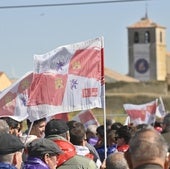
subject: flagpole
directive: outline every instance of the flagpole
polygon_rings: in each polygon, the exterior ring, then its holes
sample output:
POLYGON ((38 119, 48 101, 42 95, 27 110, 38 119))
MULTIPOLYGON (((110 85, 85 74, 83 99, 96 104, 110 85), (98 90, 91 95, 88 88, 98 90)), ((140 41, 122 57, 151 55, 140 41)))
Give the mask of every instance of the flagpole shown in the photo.
MULTIPOLYGON (((104 143, 105 157, 106 160, 107 156, 107 133, 106 118, 106 106, 105 91, 105 79, 104 64, 104 56, 103 59, 103 74, 102 81, 104 82, 103 85, 104 83, 103 91, 104 89, 103 94, 104 96, 103 101, 104 103, 103 108, 104 112, 103 110, 104 115, 103 113, 104 125, 104 143)), ((103 50, 104 48, 104 37, 102 37, 102 44, 103 50)), ((103 57, 104 55, 104 50, 103 51, 103 57)))
POLYGON ((165 107, 163 102, 162 97, 159 97, 160 102, 164 113, 165 113, 165 107))
MULTIPOLYGON (((31 124, 28 130, 28 132, 24 141, 24 146, 26 146, 26 143, 30 134, 31 131, 34 123, 34 122, 35 121, 31 122, 31 124)), ((23 148, 22 153, 23 155, 24 150, 23 148)))
POLYGON ((33 126, 34 122, 35 121, 31 122, 31 124, 28 131, 26 139, 24 143, 25 146, 26 144, 26 140, 27 142, 28 136, 29 136, 33 126))
POLYGON ((105 85, 104 88, 104 111, 102 112, 104 112, 103 116, 104 122, 104 142, 105 156, 105 160, 107 157, 107 132, 106 119, 106 108, 105 95, 105 85))

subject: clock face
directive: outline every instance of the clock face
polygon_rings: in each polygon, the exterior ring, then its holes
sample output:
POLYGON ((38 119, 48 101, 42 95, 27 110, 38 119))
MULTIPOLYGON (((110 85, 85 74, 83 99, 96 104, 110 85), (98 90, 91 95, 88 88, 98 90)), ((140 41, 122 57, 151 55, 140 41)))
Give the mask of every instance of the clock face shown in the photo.
POLYGON ((149 64, 147 60, 142 58, 141 58, 137 60, 135 64, 135 68, 138 73, 142 73, 142 74, 147 72, 149 68, 149 64))

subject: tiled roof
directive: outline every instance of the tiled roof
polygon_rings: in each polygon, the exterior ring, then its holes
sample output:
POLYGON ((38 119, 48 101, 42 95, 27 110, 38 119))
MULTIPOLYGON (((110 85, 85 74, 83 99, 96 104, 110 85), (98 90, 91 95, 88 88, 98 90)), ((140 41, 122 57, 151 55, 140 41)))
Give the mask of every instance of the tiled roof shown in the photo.
POLYGON ((150 19, 147 17, 143 17, 145 18, 141 18, 141 20, 135 23, 128 27, 129 28, 139 28, 154 27, 158 27, 165 28, 165 27, 158 24, 154 22, 150 19))
POLYGON ((108 82, 125 81, 123 82, 138 82, 140 81, 134 78, 129 76, 123 75, 119 73, 105 67, 104 72, 105 70, 105 81, 108 82))

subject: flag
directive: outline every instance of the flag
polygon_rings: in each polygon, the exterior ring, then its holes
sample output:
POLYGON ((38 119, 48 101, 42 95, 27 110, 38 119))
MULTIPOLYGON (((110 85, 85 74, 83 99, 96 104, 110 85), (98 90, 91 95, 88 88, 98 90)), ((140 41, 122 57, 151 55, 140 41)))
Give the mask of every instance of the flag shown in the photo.
POLYGON ((59 113, 61 114, 57 114, 51 117, 51 119, 63 119, 64 121, 68 121, 69 120, 68 113, 59 113))
POLYGON ((31 121, 45 117, 52 116, 64 112, 70 112, 89 109, 97 107, 99 108, 103 108, 104 103, 104 73, 103 38, 98 38, 77 43, 63 46, 57 48, 43 55, 34 55, 34 71, 33 82, 30 89, 29 94, 28 109, 29 113, 29 117, 31 121))
POLYGON ((156 116, 159 118, 164 118, 164 116, 165 116, 167 112, 165 111, 165 107, 163 101, 161 97, 159 97, 159 101, 160 101, 159 105, 157 107, 156 112, 156 116))
POLYGON ((86 129, 89 125, 94 125, 99 126, 99 122, 98 121, 91 110, 86 110, 82 111, 72 118, 72 120, 74 120, 82 123, 82 125, 83 123, 86 129))
POLYGON ((33 74, 32 72, 28 72, 22 77, 9 87, 3 91, 0 95, 0 117, 10 117, 17 121, 22 121, 28 117, 27 109, 28 91, 29 88, 32 81, 33 74))
POLYGON ((125 120, 124 125, 128 125, 127 126, 131 123, 130 121, 130 117, 128 115, 125 120))
POLYGON ((134 125, 143 124, 151 124, 155 122, 157 103, 157 99, 154 101, 153 101, 143 104, 138 105, 132 104, 124 104, 123 106, 126 112, 130 118, 130 122, 134 124, 134 125))
POLYGON ((164 117, 166 114, 166 112, 163 107, 162 104, 159 104, 156 109, 156 116, 159 118, 164 118, 164 117))

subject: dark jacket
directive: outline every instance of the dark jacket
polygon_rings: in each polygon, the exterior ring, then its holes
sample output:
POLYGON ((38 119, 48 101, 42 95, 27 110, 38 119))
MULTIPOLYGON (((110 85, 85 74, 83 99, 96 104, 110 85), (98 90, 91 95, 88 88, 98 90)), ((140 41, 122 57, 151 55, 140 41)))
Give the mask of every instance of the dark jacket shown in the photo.
POLYGON ((24 164, 22 168, 23 169, 49 169, 49 168, 41 159, 34 157, 29 157, 24 163, 24 164))

